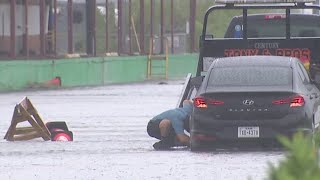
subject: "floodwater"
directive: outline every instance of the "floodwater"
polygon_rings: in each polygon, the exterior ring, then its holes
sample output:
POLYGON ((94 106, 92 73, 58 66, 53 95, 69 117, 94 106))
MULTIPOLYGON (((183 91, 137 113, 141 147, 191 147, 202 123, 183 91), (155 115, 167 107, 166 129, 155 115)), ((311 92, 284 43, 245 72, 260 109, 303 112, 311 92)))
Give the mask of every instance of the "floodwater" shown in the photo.
POLYGON ((265 179, 268 168, 268 163, 277 164, 284 156, 284 152, 235 152, 201 152, 195 153, 186 148, 182 148, 169 151, 154 151, 152 145, 156 140, 147 136, 146 127, 148 120, 158 113, 176 106, 183 85, 183 81, 170 81, 166 84, 160 84, 153 82, 125 85, 113 85, 98 87, 20 92, 0 94, 0 135, 4 136, 10 124, 14 107, 24 96, 29 97, 44 121, 66 121, 70 130, 74 132, 74 142, 54 142, 38 139, 20 142, 9 142, 0 139, 0 180, 30 180, 34 179, 39 180, 57 180, 61 179, 66 180, 72 179, 81 180, 105 180, 109 179, 130 180, 152 179, 185 180, 245 180, 249 178, 253 180, 265 179))

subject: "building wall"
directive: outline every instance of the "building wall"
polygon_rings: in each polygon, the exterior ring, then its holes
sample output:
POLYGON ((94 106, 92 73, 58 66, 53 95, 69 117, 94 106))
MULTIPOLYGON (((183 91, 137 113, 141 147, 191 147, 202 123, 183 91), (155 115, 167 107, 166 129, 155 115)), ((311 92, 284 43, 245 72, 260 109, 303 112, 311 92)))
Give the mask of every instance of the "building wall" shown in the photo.
MULTIPOLYGON (((28 27, 26 25, 24 20, 25 16, 24 5, 20 4, 16 4, 16 29, 15 27, 16 34, 16 53, 18 54, 22 52, 23 44, 23 40, 26 28, 28 28, 28 34, 29 34, 28 40, 30 52, 32 54, 39 54, 40 46, 40 10, 39 5, 28 5, 28 27)), ((5 4, 0 4, 0 55, 3 54, 9 53, 10 49, 10 31, 11 33, 10 26, 11 19, 10 10, 10 4, 9 3, 5 4)), ((49 7, 47 7, 45 11, 46 16, 45 19, 45 27, 48 27, 49 7)), ((45 28, 45 33, 47 33, 49 29, 45 28)))

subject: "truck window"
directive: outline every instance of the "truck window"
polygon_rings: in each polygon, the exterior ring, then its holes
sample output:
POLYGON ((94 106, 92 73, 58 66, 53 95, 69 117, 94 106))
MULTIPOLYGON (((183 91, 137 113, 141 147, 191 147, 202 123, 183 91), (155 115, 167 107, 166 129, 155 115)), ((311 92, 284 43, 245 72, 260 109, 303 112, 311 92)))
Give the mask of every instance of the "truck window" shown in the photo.
MULTIPOLYGON (((206 35, 212 35, 214 39, 219 38, 224 38, 225 32, 226 32, 229 26, 230 29, 230 22, 232 22, 233 17, 234 17, 239 14, 242 14, 242 10, 217 10, 213 12, 208 16, 208 21, 206 35)), ((241 32, 241 28, 237 33, 238 33, 238 37, 240 38, 241 32)), ((241 23, 242 24, 242 20, 239 20, 241 23)))
POLYGON ((248 17, 248 21, 247 25, 248 31, 247 30, 248 36, 247 34, 248 38, 258 38, 262 37, 271 38, 285 38, 286 34, 286 28, 285 15, 283 20, 281 17, 283 17, 281 15, 277 16, 270 15, 266 15, 264 16, 255 16, 257 17, 252 16, 248 17))
MULTIPOLYGON (((285 38, 286 30, 286 25, 285 14, 257 14, 255 15, 248 15, 247 30, 247 34, 248 38, 285 38)), ((290 27, 291 33, 291 37, 320 37, 320 16, 301 14, 291 14, 290 19, 291 17, 290 27)), ((225 38, 237 38, 233 35, 237 25, 241 25, 242 20, 242 16, 234 17, 230 23, 227 32, 226 30, 225 38)))
POLYGON ((291 36, 294 37, 319 37, 320 35, 320 25, 319 20, 320 22, 320 17, 316 18, 313 18, 309 20, 302 18, 304 19, 297 19, 292 21, 291 24, 290 28, 291 30, 291 36))

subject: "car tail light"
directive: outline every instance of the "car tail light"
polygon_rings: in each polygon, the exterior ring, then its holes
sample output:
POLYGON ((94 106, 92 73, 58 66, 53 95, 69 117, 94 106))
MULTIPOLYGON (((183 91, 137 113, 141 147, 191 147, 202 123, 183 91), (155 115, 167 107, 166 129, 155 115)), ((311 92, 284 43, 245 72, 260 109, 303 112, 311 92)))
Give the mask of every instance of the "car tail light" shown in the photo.
POLYGON ((273 101, 272 104, 278 105, 283 104, 289 104, 291 102, 290 98, 286 99, 281 99, 273 101))
POLYGON ((298 107, 303 106, 305 102, 303 97, 301 96, 297 96, 293 98, 292 99, 290 106, 291 107, 298 107))
POLYGON ((284 15, 265 15, 264 18, 266 20, 278 19, 282 19, 287 17, 284 15))
POLYGON ((303 97, 301 96, 293 96, 295 97, 284 99, 276 100, 272 102, 272 104, 277 105, 286 104, 290 104, 290 107, 299 107, 303 106, 305 102, 303 97))
POLYGON ((198 97, 194 98, 194 106, 200 108, 207 108, 207 105, 205 99, 202 97, 198 97))
POLYGON ((207 104, 216 105, 223 105, 224 103, 224 101, 217 100, 213 99, 208 99, 206 100, 205 98, 201 97, 197 97, 194 99, 194 103, 195 107, 202 108, 207 108, 207 104))
POLYGON ((208 104, 219 105, 223 105, 224 103, 224 101, 217 100, 209 99, 208 102, 208 104))

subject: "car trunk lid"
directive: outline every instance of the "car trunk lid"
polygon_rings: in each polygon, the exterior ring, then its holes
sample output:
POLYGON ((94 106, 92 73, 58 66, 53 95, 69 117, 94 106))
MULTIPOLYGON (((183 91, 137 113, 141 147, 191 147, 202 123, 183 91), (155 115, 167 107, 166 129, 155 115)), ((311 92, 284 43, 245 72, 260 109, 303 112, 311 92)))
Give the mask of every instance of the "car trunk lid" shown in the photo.
POLYGON ((303 97, 289 91, 280 91, 278 92, 232 92, 234 93, 226 92, 215 92, 205 93, 198 97, 194 99, 195 107, 203 114, 214 118, 220 120, 249 120, 272 119, 279 119, 285 117, 289 113, 290 109, 298 107, 303 106, 304 102, 303 97), (197 107, 197 103, 202 105, 197 107))

